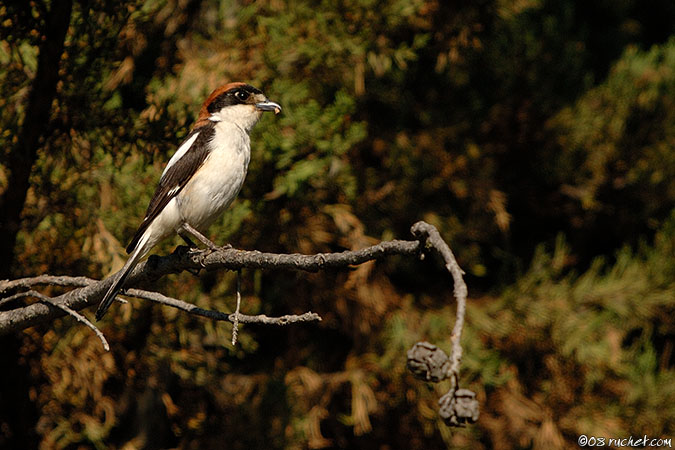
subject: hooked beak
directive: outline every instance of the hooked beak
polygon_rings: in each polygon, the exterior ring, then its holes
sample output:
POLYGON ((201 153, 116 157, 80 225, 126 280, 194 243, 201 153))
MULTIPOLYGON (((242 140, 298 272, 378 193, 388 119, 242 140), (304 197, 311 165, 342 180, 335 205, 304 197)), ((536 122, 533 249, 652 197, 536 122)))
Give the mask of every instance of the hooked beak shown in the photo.
POLYGON ((272 111, 276 114, 280 113, 282 109, 280 105, 274 102, 270 101, 263 101, 265 102, 260 102, 255 104, 256 108, 261 111, 272 111))

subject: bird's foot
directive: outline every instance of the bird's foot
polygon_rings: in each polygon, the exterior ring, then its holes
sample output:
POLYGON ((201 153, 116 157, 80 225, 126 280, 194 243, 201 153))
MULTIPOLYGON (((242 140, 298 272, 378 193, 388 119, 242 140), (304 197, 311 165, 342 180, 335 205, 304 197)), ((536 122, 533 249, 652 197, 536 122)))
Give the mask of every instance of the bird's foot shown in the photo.
POLYGON ((185 241, 188 247, 192 249, 196 249, 197 247, 197 245, 190 239, 188 235, 187 235, 183 232, 179 232, 179 236, 185 241))
POLYGON ((193 243, 186 235, 190 235, 195 238, 203 244, 212 251, 219 249, 214 243, 193 227, 189 223, 185 222, 181 226, 179 230, 179 235, 188 242, 193 243))

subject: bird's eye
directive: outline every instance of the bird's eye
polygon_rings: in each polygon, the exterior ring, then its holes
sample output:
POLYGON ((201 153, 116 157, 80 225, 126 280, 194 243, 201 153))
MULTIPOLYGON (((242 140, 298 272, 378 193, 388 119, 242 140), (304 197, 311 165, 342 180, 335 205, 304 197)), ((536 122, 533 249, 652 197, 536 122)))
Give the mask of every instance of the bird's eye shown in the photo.
POLYGON ((240 91, 236 91, 235 94, 236 98, 241 101, 245 101, 248 99, 249 95, 249 93, 245 91, 241 90, 240 91))

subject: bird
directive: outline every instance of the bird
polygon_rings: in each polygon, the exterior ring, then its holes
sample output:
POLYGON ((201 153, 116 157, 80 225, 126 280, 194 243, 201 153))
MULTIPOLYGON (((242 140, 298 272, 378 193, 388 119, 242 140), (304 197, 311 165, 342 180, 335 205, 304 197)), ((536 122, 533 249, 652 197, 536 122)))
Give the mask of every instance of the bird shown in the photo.
POLYGON ((220 86, 211 93, 201 107, 198 117, 186 138, 166 164, 144 218, 126 249, 129 256, 123 268, 111 276, 113 281, 100 303, 96 312, 96 321, 104 316, 135 266, 159 242, 177 232, 191 247, 196 247, 190 237, 195 238, 213 251, 218 247, 202 234, 219 217, 238 195, 246 176, 250 159, 250 132, 265 111, 270 111, 279 114, 282 107, 270 100, 258 89, 244 82, 232 82, 220 86))

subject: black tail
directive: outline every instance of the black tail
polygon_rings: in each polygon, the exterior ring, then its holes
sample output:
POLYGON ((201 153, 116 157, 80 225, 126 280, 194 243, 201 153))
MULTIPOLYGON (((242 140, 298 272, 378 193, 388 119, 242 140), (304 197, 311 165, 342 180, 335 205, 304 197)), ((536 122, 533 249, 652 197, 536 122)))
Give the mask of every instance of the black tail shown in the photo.
POLYGON ((134 250, 122 269, 114 275, 114 281, 106 293, 99 305, 95 315, 96 320, 100 320, 107 312, 119 291, 124 287, 124 284, 138 262, 145 253, 144 245, 141 245, 134 250))
POLYGON ((130 269, 125 272, 121 271, 114 275, 116 279, 106 293, 99 305, 95 316, 96 320, 100 320, 105 314, 110 307, 112 303, 116 297, 117 293, 120 291, 130 272, 130 269))

